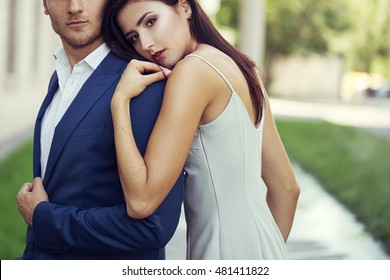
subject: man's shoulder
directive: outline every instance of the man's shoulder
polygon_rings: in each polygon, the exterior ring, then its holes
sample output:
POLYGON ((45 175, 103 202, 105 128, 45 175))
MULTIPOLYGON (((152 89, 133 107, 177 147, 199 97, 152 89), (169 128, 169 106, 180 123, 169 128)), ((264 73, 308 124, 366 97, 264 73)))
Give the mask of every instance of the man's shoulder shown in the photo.
POLYGON ((123 72, 126 66, 129 62, 129 61, 122 58, 116 55, 111 51, 110 51, 100 64, 104 72, 109 74, 112 73, 114 74, 123 72))

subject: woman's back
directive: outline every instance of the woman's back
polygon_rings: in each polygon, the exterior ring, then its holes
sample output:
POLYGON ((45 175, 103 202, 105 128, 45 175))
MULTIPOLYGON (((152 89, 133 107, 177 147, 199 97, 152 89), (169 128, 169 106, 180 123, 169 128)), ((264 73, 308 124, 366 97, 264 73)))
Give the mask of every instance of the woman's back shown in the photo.
POLYGON ((210 122, 199 126, 193 141, 185 166, 187 174, 185 190, 185 206, 187 225, 187 259, 285 259, 287 255, 283 239, 269 209, 265 199, 266 193, 266 187, 261 177, 261 157, 264 114, 258 127, 255 126, 242 99, 219 70, 201 56, 189 55, 206 63, 220 75, 220 79, 228 85, 230 92, 225 94, 230 97, 222 112, 210 122))

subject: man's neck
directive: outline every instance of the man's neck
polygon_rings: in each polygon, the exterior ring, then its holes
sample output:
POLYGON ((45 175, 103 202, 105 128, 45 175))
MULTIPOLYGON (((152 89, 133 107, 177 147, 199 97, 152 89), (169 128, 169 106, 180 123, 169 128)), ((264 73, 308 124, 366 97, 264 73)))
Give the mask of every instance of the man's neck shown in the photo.
POLYGON ((104 43, 104 42, 103 38, 102 38, 95 41, 88 45, 81 48, 75 48, 63 43, 63 47, 66 54, 68 58, 71 69, 73 69, 74 65, 84 59, 95 50, 104 43))

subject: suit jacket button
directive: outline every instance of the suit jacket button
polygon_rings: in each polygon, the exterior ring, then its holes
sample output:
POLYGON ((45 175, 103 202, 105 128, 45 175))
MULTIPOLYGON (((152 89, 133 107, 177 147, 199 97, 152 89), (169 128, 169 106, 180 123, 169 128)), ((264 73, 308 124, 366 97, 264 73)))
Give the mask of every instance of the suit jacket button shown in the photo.
POLYGON ((34 243, 30 243, 28 246, 28 250, 33 251, 35 250, 35 244, 34 243))

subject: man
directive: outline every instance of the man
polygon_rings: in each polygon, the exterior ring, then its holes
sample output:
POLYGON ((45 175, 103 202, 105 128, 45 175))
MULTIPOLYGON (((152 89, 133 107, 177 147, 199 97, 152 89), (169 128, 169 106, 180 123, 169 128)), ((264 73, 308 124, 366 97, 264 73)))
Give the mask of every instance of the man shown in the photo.
MULTIPOLYGON (((25 250, 22 258, 27 259, 161 259, 165 257, 164 247, 174 233, 179 219, 182 196, 183 174, 179 179, 175 186, 163 203, 152 216, 143 220, 134 220, 127 216, 123 195, 116 162, 113 128, 110 109, 111 97, 127 62, 113 55, 105 44, 101 32, 102 15, 108 0, 43 0, 44 12, 50 16, 53 29, 60 36, 63 48, 56 52, 56 71, 51 78, 47 95, 38 114, 34 134, 34 182, 24 184, 18 194, 18 209, 28 225, 25 250)), ((154 91, 142 95, 131 103, 131 108, 134 132, 139 150, 143 153, 161 105, 164 81, 148 87, 147 91, 154 91)))

